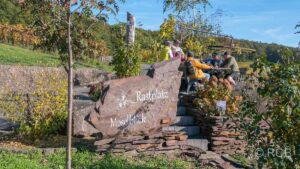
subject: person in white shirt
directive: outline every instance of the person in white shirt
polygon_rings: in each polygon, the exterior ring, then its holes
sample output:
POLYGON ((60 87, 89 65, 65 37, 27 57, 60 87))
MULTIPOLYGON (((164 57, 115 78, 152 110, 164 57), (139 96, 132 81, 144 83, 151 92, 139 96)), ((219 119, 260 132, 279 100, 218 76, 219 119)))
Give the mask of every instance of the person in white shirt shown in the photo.
POLYGON ((180 46, 180 41, 178 40, 174 40, 172 47, 173 56, 177 56, 181 58, 182 62, 185 58, 184 57, 184 53, 181 47, 180 46))

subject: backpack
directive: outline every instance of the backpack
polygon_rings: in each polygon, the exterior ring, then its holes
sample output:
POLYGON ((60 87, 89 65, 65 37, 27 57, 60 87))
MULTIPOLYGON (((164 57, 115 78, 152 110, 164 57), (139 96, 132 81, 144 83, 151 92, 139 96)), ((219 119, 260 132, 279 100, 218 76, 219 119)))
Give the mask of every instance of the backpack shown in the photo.
POLYGON ((195 69, 190 61, 185 61, 185 67, 186 75, 188 76, 195 75, 195 69))

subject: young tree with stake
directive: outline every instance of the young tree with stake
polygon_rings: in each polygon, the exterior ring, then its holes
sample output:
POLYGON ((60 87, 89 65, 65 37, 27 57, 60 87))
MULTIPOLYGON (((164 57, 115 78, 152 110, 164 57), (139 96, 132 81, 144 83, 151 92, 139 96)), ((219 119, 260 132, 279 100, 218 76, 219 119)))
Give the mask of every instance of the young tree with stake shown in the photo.
POLYGON ((19 2, 25 10, 30 11, 34 17, 34 21, 33 25, 37 34, 42 38, 42 47, 51 51, 57 51, 60 57, 61 62, 68 74, 68 126, 67 133, 68 137, 67 148, 67 157, 66 168, 71 169, 71 154, 72 132, 72 122, 73 100, 73 48, 78 46, 80 44, 80 40, 89 38, 89 29, 93 24, 100 20, 107 19, 110 14, 116 15, 119 10, 118 3, 122 3, 126 1, 124 0, 52 0, 20 0, 19 2), (78 30, 74 22, 84 18, 94 22, 85 29, 78 30), (81 33, 74 32, 74 30, 79 31, 81 33))

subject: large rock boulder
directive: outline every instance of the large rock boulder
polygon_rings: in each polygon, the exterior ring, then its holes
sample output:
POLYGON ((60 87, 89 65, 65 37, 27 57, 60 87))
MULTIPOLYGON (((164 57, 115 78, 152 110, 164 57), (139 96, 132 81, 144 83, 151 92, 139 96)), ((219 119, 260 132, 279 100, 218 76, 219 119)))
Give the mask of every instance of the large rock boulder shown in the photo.
POLYGON ((118 136, 131 135, 149 134, 161 131, 162 126, 166 123, 170 124, 175 122, 176 116, 178 97, 182 73, 178 71, 180 60, 178 59, 174 59, 155 64, 154 64, 146 75, 108 81, 103 84, 103 93, 101 99, 92 107, 88 107, 76 111, 74 117, 74 135, 87 136, 96 135, 94 134, 100 135, 104 138, 109 138, 118 136))

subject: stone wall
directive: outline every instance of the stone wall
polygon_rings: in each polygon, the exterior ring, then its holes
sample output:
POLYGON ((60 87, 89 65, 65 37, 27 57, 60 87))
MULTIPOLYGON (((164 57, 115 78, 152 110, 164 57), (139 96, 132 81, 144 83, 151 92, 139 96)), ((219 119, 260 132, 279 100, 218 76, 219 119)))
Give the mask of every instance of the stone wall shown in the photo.
POLYGON ((161 132, 159 133, 150 135, 140 136, 131 136, 115 138, 105 139, 100 140, 95 142, 96 151, 100 153, 105 153, 109 152, 115 154, 125 154, 133 156, 143 153, 145 155, 149 155, 168 154, 177 152, 184 153, 188 153, 196 155, 200 155, 204 151, 200 149, 192 146, 187 145, 187 139, 188 137, 185 132, 161 132))
MULTIPOLYGON (((38 74, 42 73, 49 74, 57 74, 61 76, 61 77, 57 79, 63 78, 67 79, 67 75, 66 71, 62 68, 45 67, 25 66, 16 66, 4 65, 0 65, 0 91, 6 88, 8 86, 6 85, 14 86, 15 91, 16 90, 26 90, 30 89, 32 85, 37 78, 38 74)), ((83 69, 79 69, 75 70, 74 75, 74 82, 78 85, 83 85, 87 83, 96 82, 102 81, 110 78, 110 74, 106 73, 101 70, 95 69, 81 68, 83 69)))
POLYGON ((210 143, 209 145, 209 149, 219 154, 237 154, 244 153, 245 151, 246 145, 247 145, 243 137, 247 134, 246 133, 238 127, 240 122, 238 118, 232 118, 225 115, 221 116, 210 116, 206 113, 199 111, 197 111, 193 113, 198 125, 199 125, 203 134, 203 135, 207 137, 210 143))
POLYGON ((240 123, 238 118, 232 118, 225 115, 219 116, 212 116, 207 113, 195 108, 195 107, 192 103, 195 98, 196 97, 192 95, 188 95, 181 98, 182 104, 188 107, 187 112, 194 117, 201 130, 201 134, 206 137, 209 141, 209 150, 213 151, 219 154, 230 154, 244 153, 247 144, 243 138, 247 134, 238 127, 240 123))

